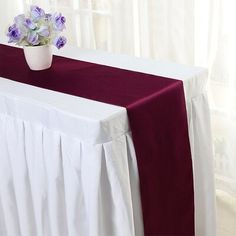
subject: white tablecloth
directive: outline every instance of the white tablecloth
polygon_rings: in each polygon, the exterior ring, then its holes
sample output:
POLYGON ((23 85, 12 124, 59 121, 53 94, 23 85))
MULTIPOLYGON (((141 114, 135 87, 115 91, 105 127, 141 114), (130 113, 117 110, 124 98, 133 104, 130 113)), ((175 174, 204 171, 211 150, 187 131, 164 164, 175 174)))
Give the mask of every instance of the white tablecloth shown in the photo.
MULTIPOLYGON (((36 236, 68 236, 143 236, 143 230, 139 191, 139 180, 135 154, 127 117, 126 109, 121 107, 106 104, 39 88, 0 78, 0 235, 7 236, 36 236)), ((215 210, 210 123, 208 103, 206 93, 206 87, 207 71, 201 68, 183 66, 176 64, 166 63, 97 51, 81 50, 77 48, 66 47, 57 54, 82 60, 183 80, 188 114, 189 132, 194 169, 195 207, 195 214, 196 236, 215 236, 215 210)))

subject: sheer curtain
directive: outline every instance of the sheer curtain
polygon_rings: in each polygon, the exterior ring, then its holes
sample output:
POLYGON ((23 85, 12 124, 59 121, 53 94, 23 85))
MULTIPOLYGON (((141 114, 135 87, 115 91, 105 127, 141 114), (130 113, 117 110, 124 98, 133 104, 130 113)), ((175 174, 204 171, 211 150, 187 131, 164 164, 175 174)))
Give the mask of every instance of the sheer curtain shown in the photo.
POLYGON ((4 29, 11 23, 13 16, 23 11, 31 4, 36 4, 49 11, 54 10, 61 11, 67 16, 67 31, 68 43, 74 45, 85 48, 101 49, 114 52, 158 59, 164 61, 173 61, 185 64, 203 66, 209 68, 209 95, 211 102, 215 160, 215 168, 217 188, 227 192, 236 198, 236 148, 235 144, 236 126, 236 67, 235 63, 236 47, 236 30, 234 26, 236 19, 236 0, 230 0, 115 0, 14 0, 8 1, 0 0, 0 37, 4 36, 4 29))
POLYGON ((212 28, 210 43, 211 41, 209 59, 210 81, 210 88, 212 103, 212 117, 213 125, 215 160, 217 187, 227 192, 236 197, 236 148, 235 144, 236 126, 236 67, 235 63, 236 45, 236 30, 232 26, 236 19, 235 8, 236 10, 236 2, 232 0, 218 0, 216 5, 214 7, 212 14, 212 28))

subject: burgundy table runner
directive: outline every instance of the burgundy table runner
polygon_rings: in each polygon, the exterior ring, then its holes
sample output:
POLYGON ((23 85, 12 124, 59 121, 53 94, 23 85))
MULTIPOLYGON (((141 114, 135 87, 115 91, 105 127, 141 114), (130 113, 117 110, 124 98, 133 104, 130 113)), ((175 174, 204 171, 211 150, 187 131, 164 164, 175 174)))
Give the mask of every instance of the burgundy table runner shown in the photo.
POLYGON ((35 72, 30 70, 26 64, 22 49, 0 45, 0 76, 6 78, 23 83, 39 87, 111 104, 126 107, 128 114, 129 122, 137 158, 140 181, 141 200, 142 206, 145 236, 194 236, 194 203, 192 163, 190 149, 185 101, 182 81, 136 72, 70 59, 62 57, 54 56, 52 67, 47 70, 35 72))

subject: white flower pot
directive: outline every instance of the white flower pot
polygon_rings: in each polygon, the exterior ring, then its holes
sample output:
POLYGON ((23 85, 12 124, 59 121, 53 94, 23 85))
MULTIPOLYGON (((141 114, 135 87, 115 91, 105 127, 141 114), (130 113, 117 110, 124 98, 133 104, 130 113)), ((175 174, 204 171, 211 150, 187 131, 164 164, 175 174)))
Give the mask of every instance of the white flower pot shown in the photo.
POLYGON ((37 71, 40 70, 44 70, 50 68, 52 63, 52 52, 51 45, 44 45, 40 46, 24 46, 24 48, 23 48, 26 61, 30 69, 33 70, 37 71))

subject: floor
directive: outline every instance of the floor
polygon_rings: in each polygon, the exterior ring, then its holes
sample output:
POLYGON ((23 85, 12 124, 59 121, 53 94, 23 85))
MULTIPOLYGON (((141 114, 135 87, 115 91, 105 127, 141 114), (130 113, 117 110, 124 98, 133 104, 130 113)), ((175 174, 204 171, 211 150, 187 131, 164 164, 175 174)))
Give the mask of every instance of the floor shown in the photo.
POLYGON ((227 194, 227 193, 217 190, 216 196, 217 212, 217 236, 236 236, 236 199, 227 194))

